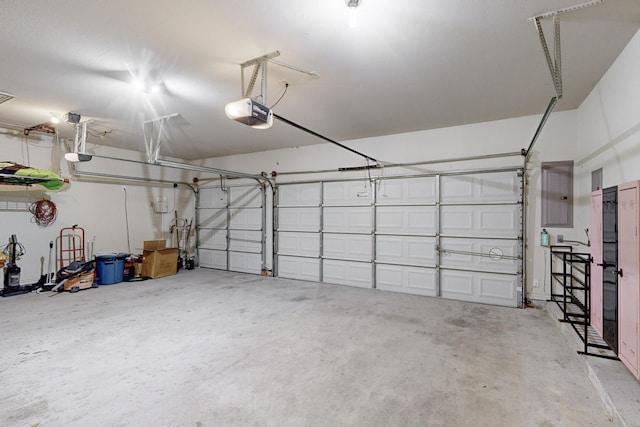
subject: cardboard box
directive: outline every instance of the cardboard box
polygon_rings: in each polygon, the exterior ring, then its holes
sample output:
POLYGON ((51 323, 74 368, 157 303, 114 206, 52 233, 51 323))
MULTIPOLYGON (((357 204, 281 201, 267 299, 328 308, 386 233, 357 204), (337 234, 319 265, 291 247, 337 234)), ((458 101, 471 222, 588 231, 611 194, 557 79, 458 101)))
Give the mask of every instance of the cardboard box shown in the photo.
MULTIPOLYGON (((177 274, 178 252, 178 248, 163 248, 158 250, 144 250, 141 272, 141 277, 159 278, 177 274)), ((162 242, 162 246, 166 245, 165 241, 155 241, 158 242, 162 242)), ((145 240, 145 248, 147 242, 145 240)))
POLYGON ((166 248, 166 240, 146 240, 148 241, 144 241, 143 248, 144 251, 150 251, 161 250, 166 248))

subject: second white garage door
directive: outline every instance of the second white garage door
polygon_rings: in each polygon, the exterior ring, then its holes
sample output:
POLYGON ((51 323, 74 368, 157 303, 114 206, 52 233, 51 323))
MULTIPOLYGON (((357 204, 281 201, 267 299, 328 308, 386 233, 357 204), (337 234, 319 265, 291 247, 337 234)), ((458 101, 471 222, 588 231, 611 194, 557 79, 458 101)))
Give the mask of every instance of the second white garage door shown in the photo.
POLYGON ((229 186, 227 187, 203 187, 199 189, 198 206, 198 246, 199 266, 232 271, 261 274, 264 267, 264 190, 259 186, 229 186))

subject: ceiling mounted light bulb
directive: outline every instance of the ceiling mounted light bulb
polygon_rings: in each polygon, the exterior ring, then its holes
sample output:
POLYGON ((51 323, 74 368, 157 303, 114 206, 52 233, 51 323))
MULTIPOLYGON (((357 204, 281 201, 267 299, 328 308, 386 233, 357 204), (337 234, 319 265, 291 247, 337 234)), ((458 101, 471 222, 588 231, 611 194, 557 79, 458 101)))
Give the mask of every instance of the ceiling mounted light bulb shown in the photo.
POLYGON ((346 0, 346 3, 348 7, 358 7, 360 2, 360 0, 346 0))
POLYGON ((142 92, 146 92, 146 85, 144 81, 136 78, 131 82, 133 87, 136 91, 142 92))

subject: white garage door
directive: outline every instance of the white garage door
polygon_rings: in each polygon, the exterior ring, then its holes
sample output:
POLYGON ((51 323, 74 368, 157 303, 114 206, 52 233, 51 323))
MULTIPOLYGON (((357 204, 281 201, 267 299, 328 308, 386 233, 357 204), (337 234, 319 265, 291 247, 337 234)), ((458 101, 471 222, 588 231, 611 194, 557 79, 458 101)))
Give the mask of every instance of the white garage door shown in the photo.
POLYGON ((277 276, 379 289, 383 290, 518 307, 521 302, 522 266, 522 181, 520 170, 506 171, 378 179, 373 190, 362 181, 341 181, 278 185, 276 249, 277 276))
POLYGON ((203 267, 258 274, 262 273, 264 262, 264 192, 260 186, 231 186, 222 188, 218 187, 200 187, 198 205, 198 251, 199 265, 203 267))

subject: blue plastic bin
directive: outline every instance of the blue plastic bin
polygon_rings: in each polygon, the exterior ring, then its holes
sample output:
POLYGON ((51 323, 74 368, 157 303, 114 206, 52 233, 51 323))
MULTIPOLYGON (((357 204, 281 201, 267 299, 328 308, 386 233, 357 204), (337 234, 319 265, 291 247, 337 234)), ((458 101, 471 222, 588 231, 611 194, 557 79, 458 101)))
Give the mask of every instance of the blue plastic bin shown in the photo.
POLYGON ((96 255, 96 274, 99 285, 109 285, 119 283, 124 280, 124 261, 127 255, 123 253, 115 253, 111 254, 96 255))

